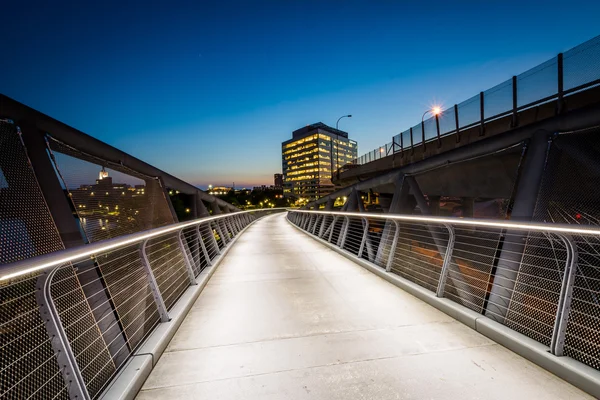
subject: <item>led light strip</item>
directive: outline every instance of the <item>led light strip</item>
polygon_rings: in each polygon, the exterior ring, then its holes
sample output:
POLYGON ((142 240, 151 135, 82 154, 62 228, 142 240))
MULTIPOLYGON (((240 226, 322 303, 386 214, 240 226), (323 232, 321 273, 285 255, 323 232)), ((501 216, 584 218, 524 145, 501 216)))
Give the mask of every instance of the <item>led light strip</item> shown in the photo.
POLYGON ((4 281, 62 264, 81 260, 92 255, 102 253, 153 238, 161 236, 165 234, 212 221, 247 213, 276 210, 284 210, 288 208, 271 208, 255 210, 234 212, 211 217, 207 217, 193 221, 175 224, 167 227, 150 230, 145 233, 134 233, 121 238, 109 239, 108 240, 71 249, 67 249, 0 266, 0 269, 7 269, 12 271, 0 276, 0 281, 4 281))
POLYGON ((366 218, 385 219, 418 222, 422 222, 457 225, 472 226, 480 226, 506 229, 536 231, 569 234, 578 234, 583 235, 600 236, 600 229, 588 228, 572 228, 567 225, 523 223, 503 222, 462 218, 426 217, 420 216, 398 215, 389 215, 349 212, 320 211, 308 210, 288 210, 295 212, 357 217, 366 218))

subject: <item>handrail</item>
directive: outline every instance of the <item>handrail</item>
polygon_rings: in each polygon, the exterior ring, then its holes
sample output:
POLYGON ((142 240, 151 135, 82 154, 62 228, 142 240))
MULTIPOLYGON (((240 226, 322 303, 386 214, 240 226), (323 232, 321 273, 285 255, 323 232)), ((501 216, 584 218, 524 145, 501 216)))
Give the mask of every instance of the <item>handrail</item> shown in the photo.
POLYGON ((309 210, 289 210, 287 217, 289 222, 348 258, 476 329, 481 325, 484 336, 494 326, 491 338, 503 344, 516 343, 517 352, 596 396, 600 391, 600 376, 597 371, 600 360, 597 344, 597 324, 600 317, 600 298, 597 291, 600 244, 600 231, 599 227, 558 224, 377 213, 309 210))
POLYGON ((124 247, 133 244, 142 242, 146 240, 161 236, 165 234, 212 221, 237 215, 263 211, 277 210, 281 210, 286 208, 271 208, 269 209, 263 209, 242 211, 201 218, 192 221, 182 222, 131 234, 121 236, 88 244, 81 246, 58 251, 18 261, 8 264, 0 265, 0 281, 4 281, 35 272, 44 270, 62 264, 70 262, 80 261, 91 255, 100 253, 124 247))
POLYGON ((290 211, 304 213, 320 214, 344 216, 365 217, 379 219, 385 219, 415 222, 419 222, 460 225, 469 226, 479 226, 505 229, 509 230, 530 231, 570 234, 575 234, 600 236, 600 229, 592 227, 581 226, 573 229, 572 225, 564 224, 523 223, 511 222, 500 222, 495 220, 491 220, 470 218, 451 218, 431 216, 426 217, 413 215, 391 214, 369 213, 350 212, 328 211, 306 210, 295 209, 290 211))

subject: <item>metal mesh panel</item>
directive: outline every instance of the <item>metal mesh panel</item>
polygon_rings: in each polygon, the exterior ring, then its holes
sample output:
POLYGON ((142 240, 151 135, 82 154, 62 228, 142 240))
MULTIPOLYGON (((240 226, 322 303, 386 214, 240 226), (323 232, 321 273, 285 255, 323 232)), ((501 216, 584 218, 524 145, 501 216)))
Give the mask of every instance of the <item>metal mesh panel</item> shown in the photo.
MULTIPOLYGON (((148 278, 141 261, 141 252, 137 244, 103 254, 97 255, 96 259, 102 272, 102 276, 110 293, 110 298, 118 314, 118 326, 123 332, 130 349, 135 349, 143 339, 159 321, 159 315, 148 282, 148 278)), ((129 349, 119 346, 113 354, 127 351, 129 349)), ((109 343, 109 348, 114 343, 109 343)), ((112 325, 109 329, 115 329, 112 325)))
POLYGON ((68 391, 62 376, 43 321, 40 315, 36 297, 36 285, 38 277, 30 276, 0 286, 0 354, 2 354, 0 365, 0 399, 68 399, 68 391))
POLYGON ((178 240, 178 233, 174 233, 154 239, 151 239, 146 246, 146 252, 161 294, 166 307, 170 309, 176 301, 189 285, 189 279, 187 273, 185 261, 181 252, 178 240))
POLYGON ((513 329, 526 335, 546 345, 550 345, 561 288, 561 284, 564 273, 566 254, 565 244, 559 238, 539 233, 531 233, 522 235, 514 235, 516 241, 526 238, 525 247, 516 278, 506 317, 505 324, 513 329))
MULTIPOLYGON (((0 284, 0 351, 2 355, 0 365, 0 398, 13 399, 65 399, 69 396, 36 301, 36 276, 28 276, 14 281, 0 284)), ((17 128, 11 123, 0 121, 0 214, 0 265, 63 249, 62 243, 44 200, 24 149, 17 128)))
MULTIPOLYGON (((547 159, 547 163, 539 194, 534 217, 536 221, 573 224, 591 225, 600 226, 600 203, 598 199, 598 188, 600 188, 600 173, 598 153, 600 155, 600 128, 595 128, 582 131, 560 135, 553 140, 547 159)), ((576 244, 578 254, 574 288, 565 341, 565 354, 596 368, 600 368, 600 345, 597 332, 600 331, 600 299, 598 295, 600 288, 600 239, 576 236, 572 238, 576 244)))
POLYGON ((578 253, 578 263, 575 275, 573 291, 573 296, 565 340, 565 354, 583 362, 595 368, 600 370, 600 342, 599 338, 600 324, 600 240, 596 238, 582 237, 576 237, 575 241, 578 253))
POLYGON ((182 234, 185 239, 184 243, 186 247, 188 258, 191 262, 194 270, 195 276, 198 276, 204 268, 208 265, 208 261, 206 258, 200 242, 202 238, 199 233, 197 225, 192 227, 184 229, 182 234))
POLYGON ((343 248, 347 250, 356 255, 358 255, 361 245, 364 232, 364 222, 359 218, 349 218, 349 220, 345 242, 343 248))
POLYGON ((460 228, 455 228, 455 243, 451 261, 449 265, 448 274, 444 295, 454 301, 477 312, 482 313, 490 281, 490 276, 494 263, 500 237, 500 232, 477 228, 470 229, 460 228))
POLYGON ((53 277, 51 288, 52 297, 73 352, 89 393, 92 397, 96 395, 115 372, 116 367, 100 331, 93 316, 89 305, 75 272, 71 266, 59 268, 53 277))
POLYGON ((563 84, 564 90, 569 90, 574 88, 600 79, 600 35, 564 53, 563 58, 563 84))
POLYGON ((20 139, 17 127, 9 123, 0 121, 0 170, 3 178, 0 182, 0 264, 5 264, 63 249, 62 243, 39 187, 20 139))
POLYGON ((512 110, 512 90, 513 92, 512 78, 484 92, 484 115, 486 119, 508 111, 512 110))
POLYGON ((557 91, 558 74, 557 59, 553 58, 517 76, 517 102, 519 107, 529 104, 549 96, 555 95, 557 91))
POLYGON ((479 95, 476 95, 458 105, 459 127, 461 128, 475 123, 481 119, 480 112, 480 99, 479 95))
POLYGON ((111 165, 112 168, 103 168, 104 162, 76 151, 54 140, 49 140, 50 145, 57 170, 67 191, 79 218, 81 226, 87 237, 89 242, 93 242, 162 226, 175 222, 162 187, 157 179, 145 176, 118 166, 111 165))
POLYGON ((449 234, 446 228, 442 226, 404 223, 400 223, 400 228, 398 240, 392 262, 391 271, 425 288, 435 292, 436 291, 447 247, 449 234))

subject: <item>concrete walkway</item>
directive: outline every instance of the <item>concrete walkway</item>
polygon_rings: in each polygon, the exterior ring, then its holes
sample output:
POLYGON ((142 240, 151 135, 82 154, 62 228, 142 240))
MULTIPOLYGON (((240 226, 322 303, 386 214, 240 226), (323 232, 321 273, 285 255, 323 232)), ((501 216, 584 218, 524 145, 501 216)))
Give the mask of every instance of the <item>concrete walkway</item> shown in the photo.
POLYGON ((261 220, 253 225, 240 237, 200 296, 139 394, 137 399, 197 399, 226 400, 323 399, 575 399, 591 398, 572 386, 333 252, 294 228, 279 214, 261 220))

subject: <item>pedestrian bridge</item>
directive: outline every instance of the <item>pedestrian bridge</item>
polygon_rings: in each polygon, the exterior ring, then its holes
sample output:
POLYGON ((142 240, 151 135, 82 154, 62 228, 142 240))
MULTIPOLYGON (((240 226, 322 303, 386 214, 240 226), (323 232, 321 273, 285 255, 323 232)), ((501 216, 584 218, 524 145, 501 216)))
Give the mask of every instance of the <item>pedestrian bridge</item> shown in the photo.
POLYGON ((432 399, 482 398, 507 399, 582 399, 591 397, 555 376, 381 278, 299 231, 287 221, 285 215, 279 214, 260 219, 239 236, 194 304, 139 393, 136 399, 432 399))
POLYGON ((275 209, 207 216, 18 261, 3 266, 0 277, 2 300, 2 399, 116 399, 402 399, 509 398, 579 399, 599 397, 600 374, 596 368, 598 337, 594 330, 598 306, 582 297, 581 286, 591 280, 585 273, 600 230, 589 227, 385 214, 275 209), (522 245, 517 277, 504 259, 486 273, 486 254, 497 246, 501 234, 505 248, 515 252, 517 243, 522 245), (548 268, 556 264, 555 285, 526 273, 528 267, 548 268), (555 254, 550 264, 549 248, 555 254))

